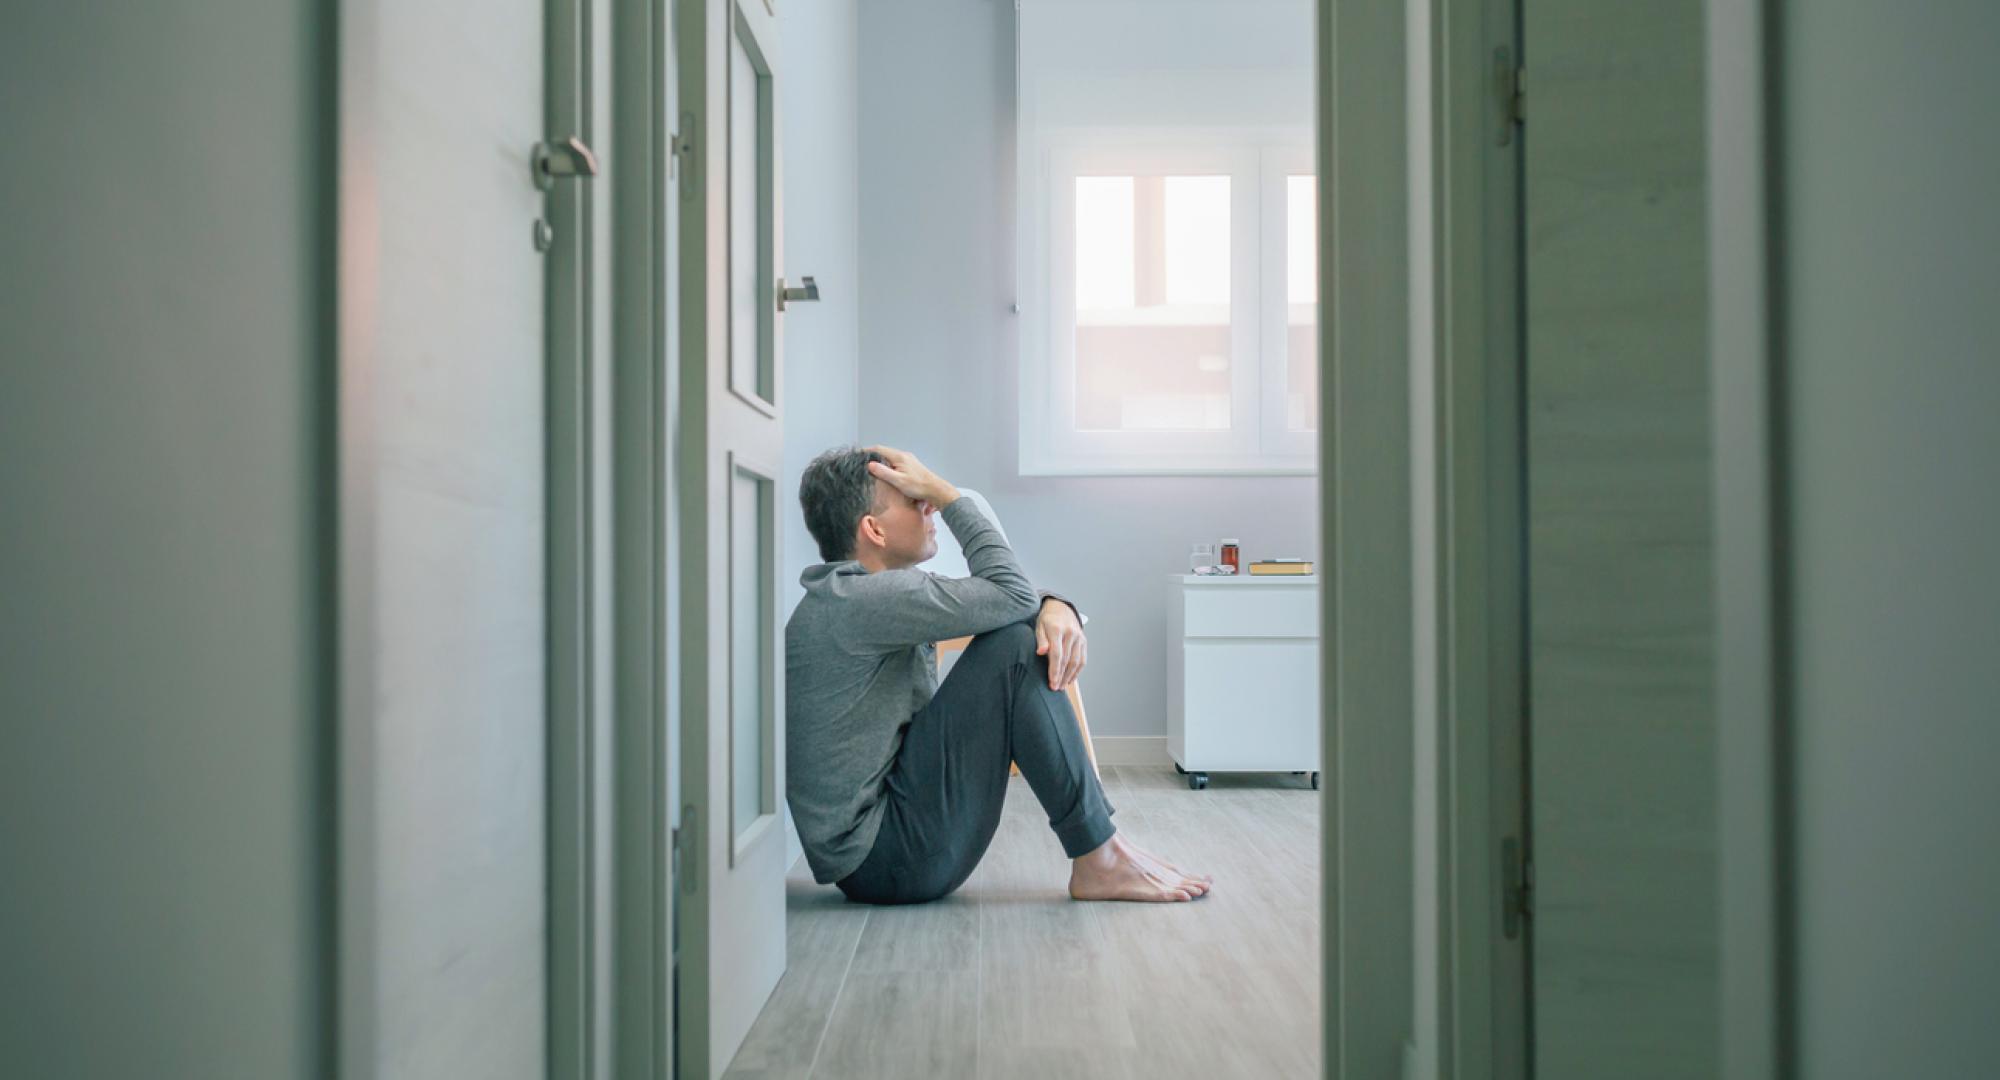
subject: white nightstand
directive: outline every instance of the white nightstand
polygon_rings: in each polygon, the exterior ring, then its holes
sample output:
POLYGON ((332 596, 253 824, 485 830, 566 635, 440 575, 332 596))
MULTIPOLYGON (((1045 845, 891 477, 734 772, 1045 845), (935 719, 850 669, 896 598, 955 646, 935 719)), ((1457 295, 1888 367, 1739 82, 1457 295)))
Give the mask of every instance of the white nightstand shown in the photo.
POLYGON ((1320 751, 1319 686, 1319 593, 1317 576, 1281 577, 1171 575, 1168 579, 1168 749, 1178 769, 1187 774, 1191 789, 1207 787, 1208 773, 1223 771, 1285 771, 1309 774, 1313 788, 1319 785, 1320 751))

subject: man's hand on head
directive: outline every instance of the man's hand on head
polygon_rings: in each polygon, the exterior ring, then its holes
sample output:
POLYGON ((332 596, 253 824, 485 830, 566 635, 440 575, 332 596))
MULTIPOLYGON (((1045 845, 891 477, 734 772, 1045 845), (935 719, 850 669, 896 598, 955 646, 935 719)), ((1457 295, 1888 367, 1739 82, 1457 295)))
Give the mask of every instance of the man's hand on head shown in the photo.
POLYGON ((891 447, 876 445, 866 449, 885 458, 886 462, 869 462, 868 469, 871 475, 891 485, 907 497, 926 503, 938 510, 942 510, 960 497, 957 489, 927 468, 914 454, 891 447))
POLYGON ((1073 684, 1085 665, 1087 653, 1087 644, 1080 619, 1073 607, 1065 601, 1051 597, 1044 600, 1036 621, 1037 655, 1047 656, 1051 690, 1063 690, 1073 684))

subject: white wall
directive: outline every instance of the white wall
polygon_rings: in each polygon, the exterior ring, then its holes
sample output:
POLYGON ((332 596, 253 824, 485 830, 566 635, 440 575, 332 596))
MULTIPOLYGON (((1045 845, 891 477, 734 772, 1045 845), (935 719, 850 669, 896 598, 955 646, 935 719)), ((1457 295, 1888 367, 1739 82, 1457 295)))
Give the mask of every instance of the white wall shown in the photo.
POLYGON ((857 0, 813 0, 784 7, 779 103, 784 175, 784 239, 786 279, 814 275, 821 289, 821 302, 790 306, 784 318, 785 440, 783 459, 785 611, 788 615, 804 593, 797 582, 803 569, 821 561, 797 504, 799 476, 812 457, 830 446, 854 443, 857 437, 857 372, 859 304, 858 211, 857 0))
MULTIPOLYGON (((788 281, 812 274, 823 297, 818 303, 792 305, 784 316, 784 439, 781 509, 784 514, 783 599, 787 618, 804 594, 798 579, 805 568, 823 561, 804 523, 797 499, 799 479, 810 458, 829 447, 857 441, 859 285, 858 226, 858 0, 813 0, 784 8, 779 110, 783 169, 785 273, 788 281)), ((786 807, 788 866, 803 853, 786 807)))
POLYGON ((908 448, 953 482, 979 489, 991 499, 1036 585, 1072 596, 1091 615, 1089 668, 1083 680, 1094 736, 1165 736, 1165 574, 1186 571, 1190 544, 1231 535, 1243 539, 1246 558, 1318 554, 1314 480, 1309 477, 1172 478, 1024 478, 1019 475, 1014 240, 1014 23, 1012 5, 998 0, 870 0, 860 12, 860 269, 862 281, 859 438, 908 448))

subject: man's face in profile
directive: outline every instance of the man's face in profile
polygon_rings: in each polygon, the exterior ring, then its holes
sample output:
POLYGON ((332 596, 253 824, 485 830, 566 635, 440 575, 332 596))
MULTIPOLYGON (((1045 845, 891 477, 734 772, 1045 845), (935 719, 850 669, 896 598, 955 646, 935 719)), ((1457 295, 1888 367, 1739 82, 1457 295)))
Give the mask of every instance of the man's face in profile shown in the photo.
POLYGON ((927 503, 910 498, 883 481, 876 480, 876 509, 871 513, 884 535, 884 563, 897 567, 913 566, 932 558, 937 552, 935 510, 927 503))

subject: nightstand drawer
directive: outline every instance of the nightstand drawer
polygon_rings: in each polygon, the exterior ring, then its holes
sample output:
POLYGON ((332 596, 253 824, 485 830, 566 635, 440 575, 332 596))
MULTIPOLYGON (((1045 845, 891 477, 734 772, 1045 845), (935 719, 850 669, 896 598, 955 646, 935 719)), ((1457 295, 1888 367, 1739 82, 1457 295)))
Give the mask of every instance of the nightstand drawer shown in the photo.
POLYGON ((1312 638, 1319 637, 1318 588, 1314 585, 1246 583, 1191 586, 1184 588, 1184 635, 1189 638, 1217 637, 1312 638))

